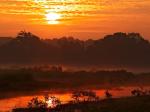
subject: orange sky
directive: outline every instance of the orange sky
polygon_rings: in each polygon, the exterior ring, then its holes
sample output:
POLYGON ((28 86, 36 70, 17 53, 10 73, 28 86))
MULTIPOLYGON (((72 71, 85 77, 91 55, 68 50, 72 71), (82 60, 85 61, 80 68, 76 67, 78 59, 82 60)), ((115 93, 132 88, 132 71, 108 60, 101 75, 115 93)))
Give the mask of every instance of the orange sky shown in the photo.
POLYGON ((142 34, 146 39, 150 39, 150 35, 149 31, 150 27, 150 0, 0 0, 0 36, 15 36, 18 31, 23 30, 31 31, 31 32, 40 36, 43 38, 50 38, 66 36, 73 36, 77 38, 83 39, 92 38, 99 38, 106 34, 110 34, 111 33, 120 31, 125 32, 138 32, 142 34))

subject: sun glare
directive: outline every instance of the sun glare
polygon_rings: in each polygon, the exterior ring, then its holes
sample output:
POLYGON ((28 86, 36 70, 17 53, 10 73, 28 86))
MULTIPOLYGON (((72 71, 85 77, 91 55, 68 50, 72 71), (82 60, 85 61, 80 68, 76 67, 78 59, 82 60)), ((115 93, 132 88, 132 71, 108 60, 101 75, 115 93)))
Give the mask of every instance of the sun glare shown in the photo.
POLYGON ((52 24, 61 24, 59 23, 65 24, 69 24, 66 22, 70 22, 70 20, 75 21, 73 20, 77 20, 73 18, 79 18, 79 19, 86 16, 90 17, 95 10, 96 12, 98 7, 99 9, 99 4, 96 8, 95 3, 97 6, 97 2, 92 2, 82 3, 82 0, 32 0, 33 2, 33 7, 37 7, 39 9, 35 11, 37 12, 36 13, 43 16, 42 17, 43 22, 41 23, 52 24))
POLYGON ((49 107, 53 107, 53 103, 52 99, 50 99, 46 102, 49 109, 49 107))
POLYGON ((59 22, 60 17, 61 19, 61 15, 57 13, 51 12, 53 13, 49 13, 45 15, 46 17, 47 22, 48 20, 48 24, 58 24, 59 22))

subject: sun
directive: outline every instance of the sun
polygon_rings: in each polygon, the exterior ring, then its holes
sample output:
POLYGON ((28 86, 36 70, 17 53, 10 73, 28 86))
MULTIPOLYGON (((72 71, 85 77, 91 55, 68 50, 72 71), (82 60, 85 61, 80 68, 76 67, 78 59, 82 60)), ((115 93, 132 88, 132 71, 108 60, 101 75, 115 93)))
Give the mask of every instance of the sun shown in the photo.
POLYGON ((58 24, 59 22, 60 17, 61 19, 61 15, 55 12, 51 12, 45 15, 46 17, 47 22, 48 20, 48 24, 58 24))
POLYGON ((44 18, 47 22, 49 24, 59 24, 60 22, 61 17, 62 13, 61 15, 60 11, 56 11, 56 9, 52 9, 49 5, 48 3, 51 3, 47 0, 34 0, 34 4, 35 3, 44 9, 45 13, 44 15, 45 17, 44 18))

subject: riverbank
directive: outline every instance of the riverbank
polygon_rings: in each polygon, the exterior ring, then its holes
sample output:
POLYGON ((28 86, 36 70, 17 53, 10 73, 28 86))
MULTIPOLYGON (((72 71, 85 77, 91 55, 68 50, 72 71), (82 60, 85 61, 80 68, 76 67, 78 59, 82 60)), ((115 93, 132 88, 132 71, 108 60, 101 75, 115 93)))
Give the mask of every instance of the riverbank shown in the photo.
POLYGON ((137 97, 132 97, 118 98, 106 99, 98 101, 84 102, 77 103, 73 103, 63 104, 52 109, 30 108, 31 109, 25 108, 18 108, 13 110, 12 112, 150 112, 150 96, 141 96, 137 97))

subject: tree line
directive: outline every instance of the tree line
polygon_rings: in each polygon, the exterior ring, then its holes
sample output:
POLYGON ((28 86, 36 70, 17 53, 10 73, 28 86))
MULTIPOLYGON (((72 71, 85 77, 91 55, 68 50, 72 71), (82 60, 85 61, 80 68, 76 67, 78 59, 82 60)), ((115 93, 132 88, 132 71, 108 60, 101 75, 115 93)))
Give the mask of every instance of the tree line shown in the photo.
POLYGON ((16 37, 16 38, 10 40, 0 45, 0 58, 1 64, 13 64, 11 63, 20 64, 55 64, 85 66, 90 66, 95 65, 93 66, 115 67, 150 67, 150 45, 149 41, 144 39, 139 33, 123 33, 121 32, 115 33, 111 35, 107 35, 103 38, 95 40, 91 39, 83 41, 83 40, 76 39, 72 37, 64 37, 57 39, 56 38, 52 39, 44 39, 46 40, 41 39, 37 36, 29 32, 21 31, 21 33, 20 31, 16 37))

